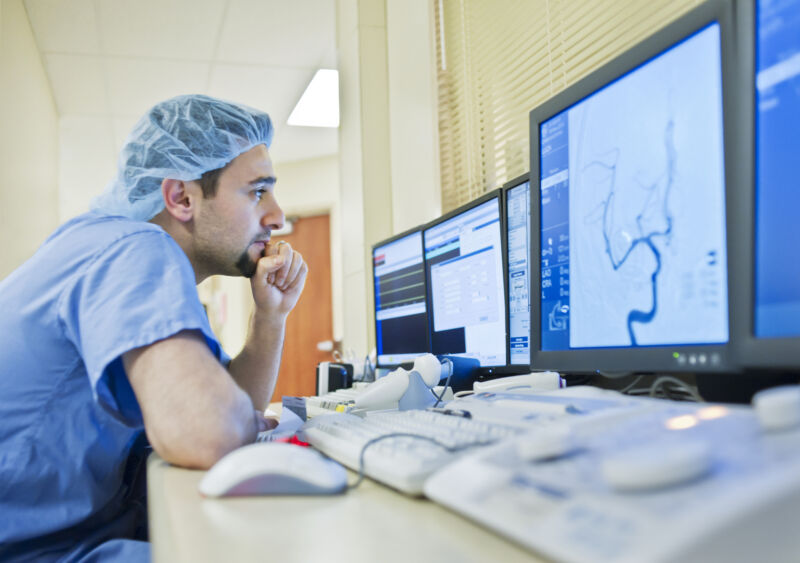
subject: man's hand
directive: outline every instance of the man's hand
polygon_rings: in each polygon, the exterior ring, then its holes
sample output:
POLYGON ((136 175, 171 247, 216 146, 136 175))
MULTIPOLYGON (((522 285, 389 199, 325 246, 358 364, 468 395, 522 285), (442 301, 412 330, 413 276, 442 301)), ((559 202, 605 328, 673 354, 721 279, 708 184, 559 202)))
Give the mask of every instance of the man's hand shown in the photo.
POLYGON ((254 412, 254 416, 256 421, 257 429, 258 433, 266 431, 272 430, 278 426, 279 422, 276 418, 272 417, 266 417, 262 411, 256 409, 254 412))
POLYGON ((295 306, 303 290, 308 269, 301 255, 292 249, 288 243, 281 241, 277 243, 269 243, 265 251, 265 255, 259 260, 255 274, 251 279, 251 285, 257 312, 263 312, 278 316, 282 321, 295 306))
POLYGON ((287 242, 268 245, 263 256, 258 262, 255 275, 250 279, 255 305, 255 313, 251 319, 249 333, 244 347, 238 356, 231 361, 228 369, 236 382, 250 397, 256 409, 266 408, 273 393, 278 375, 288 313, 295 307, 304 286, 308 269, 301 255, 293 250, 287 242))

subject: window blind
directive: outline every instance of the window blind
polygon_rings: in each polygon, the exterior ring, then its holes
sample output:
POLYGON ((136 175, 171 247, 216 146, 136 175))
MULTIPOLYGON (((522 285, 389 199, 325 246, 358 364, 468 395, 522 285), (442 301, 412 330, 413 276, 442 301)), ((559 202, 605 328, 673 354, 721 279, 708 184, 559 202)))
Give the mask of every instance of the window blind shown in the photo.
POLYGON ((529 170, 529 111, 659 29, 698 4, 699 0, 434 0, 435 4, 441 183, 443 211, 449 211, 529 170))

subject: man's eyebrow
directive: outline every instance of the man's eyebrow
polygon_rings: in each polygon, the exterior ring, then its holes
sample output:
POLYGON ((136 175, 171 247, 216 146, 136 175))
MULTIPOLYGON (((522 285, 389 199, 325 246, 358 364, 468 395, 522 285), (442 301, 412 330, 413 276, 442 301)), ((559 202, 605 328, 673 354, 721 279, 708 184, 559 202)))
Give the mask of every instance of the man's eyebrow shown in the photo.
POLYGON ((249 183, 250 186, 257 187, 264 186, 264 185, 268 186, 272 186, 277 182, 277 178, 273 176, 268 176, 266 177, 260 177, 253 180, 249 183))

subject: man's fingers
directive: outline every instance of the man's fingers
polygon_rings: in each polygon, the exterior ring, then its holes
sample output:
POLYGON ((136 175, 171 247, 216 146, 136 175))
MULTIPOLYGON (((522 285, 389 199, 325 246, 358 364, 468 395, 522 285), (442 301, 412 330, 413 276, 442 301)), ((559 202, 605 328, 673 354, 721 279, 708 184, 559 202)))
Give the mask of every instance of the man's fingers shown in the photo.
POLYGON ((280 240, 277 244, 270 243, 265 250, 265 255, 260 259, 259 264, 260 272, 267 285, 273 285, 282 291, 286 291, 304 282, 307 271, 307 266, 301 254, 293 250, 290 244, 280 240))
POLYGON ((282 286, 290 269, 294 254, 296 254, 292 249, 290 244, 284 241, 280 241, 273 245, 271 243, 267 249, 269 255, 275 254, 283 258, 282 267, 274 271, 272 283, 278 287, 282 286))
POLYGON ((280 289, 284 290, 292 284, 297 276, 301 268, 305 263, 301 255, 295 251, 292 258, 292 259, 285 274, 281 279, 281 274, 283 274, 285 270, 281 270, 276 277, 276 284, 280 289))
POLYGON ((304 285, 308 270, 307 264, 303 261, 302 265, 298 271, 297 274, 290 283, 288 283, 284 291, 288 291, 293 289, 299 286, 301 291, 304 285))
POLYGON ((271 255, 269 256, 265 256, 259 259, 257 265, 257 272, 260 277, 274 276, 274 272, 285 266, 285 257, 281 255, 271 255))

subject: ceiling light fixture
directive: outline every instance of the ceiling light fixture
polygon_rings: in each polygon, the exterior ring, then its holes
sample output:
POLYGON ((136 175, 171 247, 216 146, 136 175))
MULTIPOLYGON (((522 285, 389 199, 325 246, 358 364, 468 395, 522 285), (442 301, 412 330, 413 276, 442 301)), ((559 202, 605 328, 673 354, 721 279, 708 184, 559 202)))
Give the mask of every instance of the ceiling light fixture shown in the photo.
POLYGON ((330 69, 318 69, 302 96, 288 118, 288 124, 292 126, 339 127, 339 106, 338 71, 330 69))

